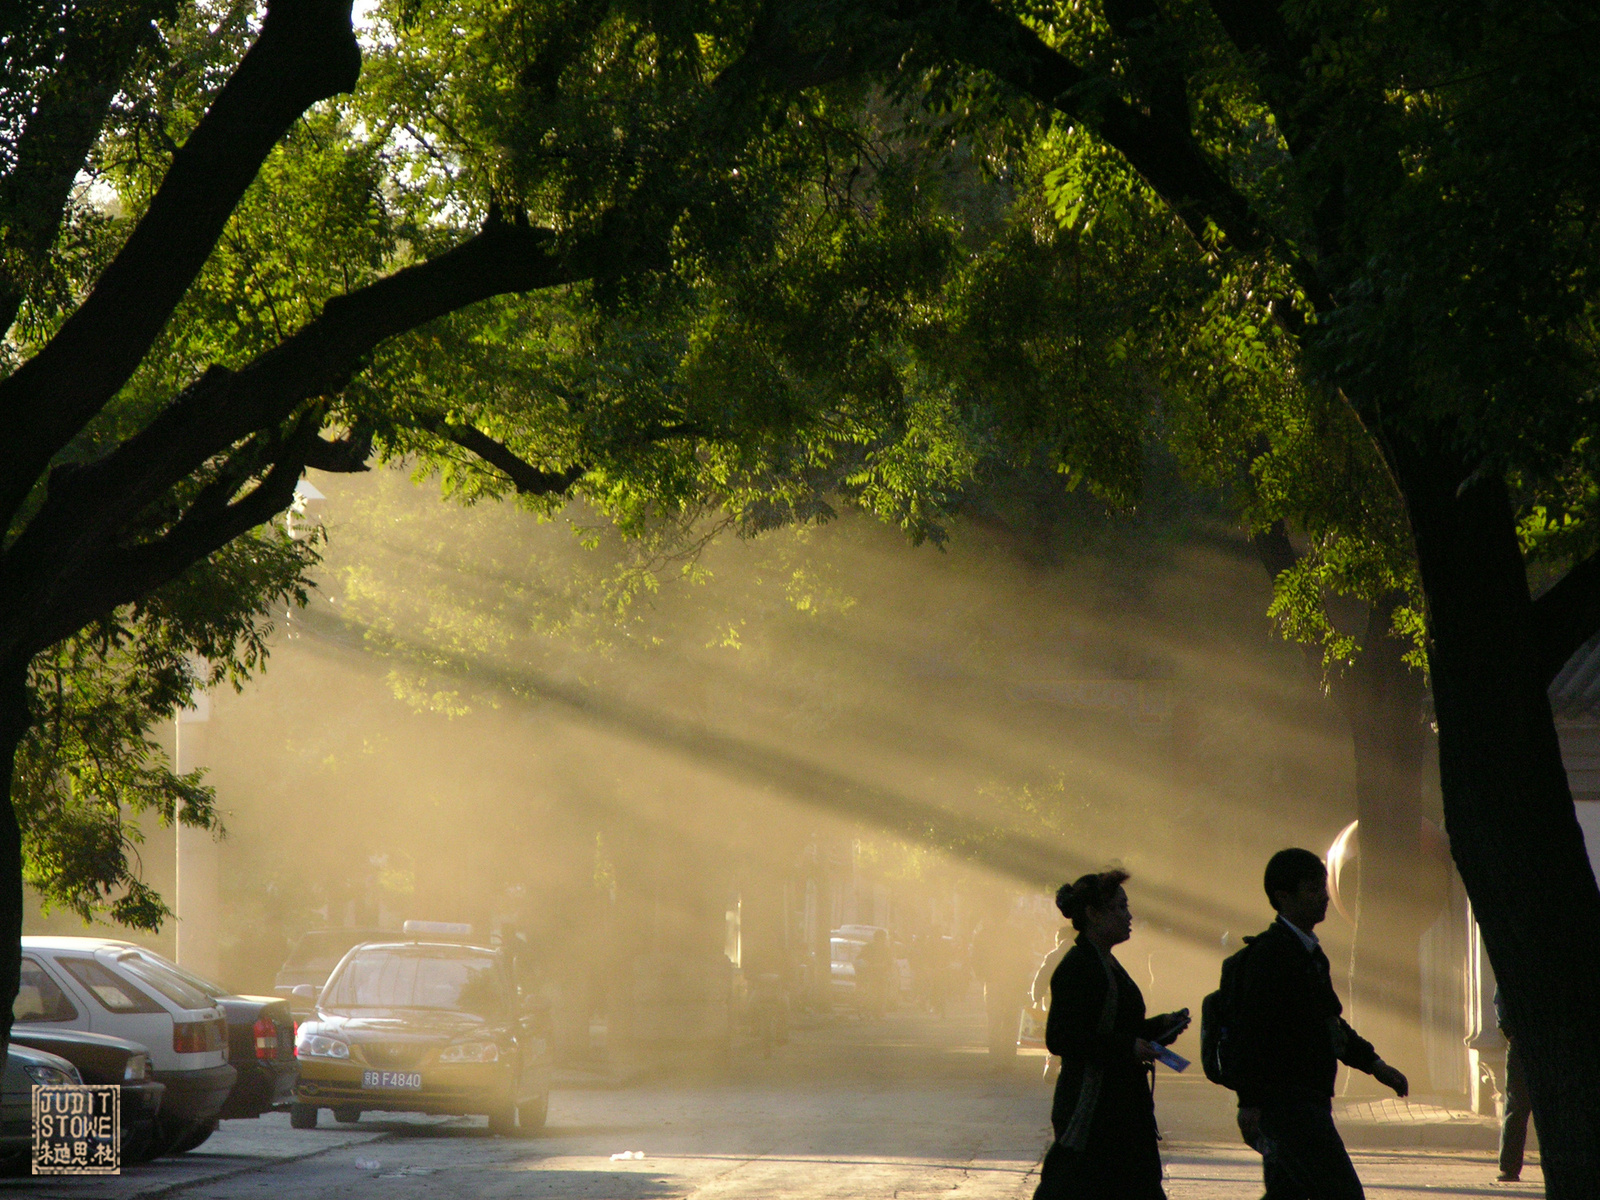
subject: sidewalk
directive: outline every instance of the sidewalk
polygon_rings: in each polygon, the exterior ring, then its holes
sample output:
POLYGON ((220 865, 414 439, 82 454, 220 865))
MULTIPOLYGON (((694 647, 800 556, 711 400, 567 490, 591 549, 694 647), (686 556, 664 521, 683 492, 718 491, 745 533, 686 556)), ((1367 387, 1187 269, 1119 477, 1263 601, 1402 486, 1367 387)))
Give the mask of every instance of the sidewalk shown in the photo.
MULTIPOLYGON (((1370 1200, 1420 1200, 1424 1197, 1544 1196, 1543 1177, 1536 1162, 1529 1161, 1518 1184, 1497 1184, 1493 1152, 1406 1148, 1402 1149, 1352 1149, 1352 1158, 1370 1200)), ((1260 1158, 1241 1145, 1170 1143, 1163 1146, 1168 1200, 1258 1200, 1262 1186, 1260 1158)))
POLYGON ((1493 1153, 1498 1151, 1499 1123, 1492 1118, 1428 1103, 1391 1097, 1358 1101, 1335 1101, 1335 1117, 1348 1146, 1374 1147, 1407 1146, 1481 1150, 1493 1153))
MULTIPOLYGON (((1387 1099, 1335 1101, 1336 1122, 1372 1200, 1438 1196, 1543 1196, 1543 1182, 1537 1152, 1530 1152, 1520 1183, 1497 1183, 1498 1124, 1492 1119, 1428 1103, 1387 1099)), ((1167 1169, 1169 1200, 1256 1200, 1262 1191, 1260 1158, 1240 1142, 1235 1123, 1234 1095, 1198 1076, 1163 1074, 1158 1077, 1156 1096, 1158 1121, 1163 1134, 1162 1156, 1167 1169)))

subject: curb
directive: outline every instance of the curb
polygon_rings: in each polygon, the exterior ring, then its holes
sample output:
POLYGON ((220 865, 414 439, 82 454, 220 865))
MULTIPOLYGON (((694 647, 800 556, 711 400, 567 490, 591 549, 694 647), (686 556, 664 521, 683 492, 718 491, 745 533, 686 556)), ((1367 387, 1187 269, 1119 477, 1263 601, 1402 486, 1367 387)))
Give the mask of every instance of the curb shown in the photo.
POLYGON ((376 1133, 369 1136, 362 1136, 298 1154, 257 1158, 247 1164, 190 1179, 177 1181, 136 1192, 124 1198, 124 1200, 155 1200, 182 1192, 191 1188, 228 1180, 277 1165, 304 1161, 353 1146, 370 1145, 386 1141, 393 1137, 393 1133, 376 1133))

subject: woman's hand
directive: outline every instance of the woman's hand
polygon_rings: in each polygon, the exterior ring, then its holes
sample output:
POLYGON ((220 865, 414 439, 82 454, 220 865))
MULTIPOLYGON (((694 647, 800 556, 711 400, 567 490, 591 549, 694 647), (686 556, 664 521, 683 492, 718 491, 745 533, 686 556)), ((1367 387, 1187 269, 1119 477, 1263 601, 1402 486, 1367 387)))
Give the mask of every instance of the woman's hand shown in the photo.
POLYGON ((1189 1010, 1185 1008, 1174 1012, 1163 1014, 1157 1018, 1163 1031, 1160 1039, 1163 1044, 1169 1045, 1189 1027, 1192 1020, 1189 1010))
POLYGON ((1136 1038, 1134 1044, 1135 1055, 1142 1063, 1153 1063, 1162 1051, 1162 1047, 1143 1038, 1136 1038))

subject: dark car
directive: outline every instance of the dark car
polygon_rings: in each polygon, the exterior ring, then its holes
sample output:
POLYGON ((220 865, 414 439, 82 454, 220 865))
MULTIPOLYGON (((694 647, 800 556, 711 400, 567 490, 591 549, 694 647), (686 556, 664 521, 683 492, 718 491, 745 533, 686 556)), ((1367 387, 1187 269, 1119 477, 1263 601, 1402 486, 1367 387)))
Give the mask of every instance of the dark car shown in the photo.
POLYGON ((121 1159, 126 1163, 144 1161, 158 1153, 157 1119, 166 1086, 150 1076, 150 1055, 143 1045, 124 1038, 69 1029, 17 1023, 13 1028, 11 1043, 56 1055, 74 1065, 85 1084, 115 1084, 121 1087, 121 1159))
POLYGON ((313 997, 325 984, 332 970, 352 948, 365 942, 391 940, 396 936, 394 931, 374 928, 339 928, 309 931, 302 935, 291 950, 274 980, 274 991, 289 1002, 297 1020, 309 1016, 314 1006, 313 1000, 295 994, 296 988, 310 987, 313 997))
POLYGON ((232 994, 214 982, 169 962, 168 966, 222 1009, 227 1022, 229 1059, 239 1075, 218 1116, 222 1119, 254 1118, 291 1102, 297 1069, 294 1053, 294 1019, 288 1003, 283 998, 232 994))
POLYGON ((548 1006, 537 996, 519 997, 508 954, 494 947, 420 939, 363 944, 350 951, 334 971, 317 1000, 314 1017, 300 1024, 295 1045, 301 1068, 290 1123, 297 1128, 314 1128, 321 1107, 331 1108, 339 1121, 353 1121, 370 1110, 452 1114, 488 1114, 491 1131, 509 1135, 534 1133, 545 1125, 549 1086, 547 1047, 548 1006))
POLYGON ((26 1166, 32 1149, 32 1086, 37 1085, 77 1084, 83 1082, 76 1069, 69 1061, 48 1052, 14 1044, 8 1047, 3 1073, 0 1077, 0 1167, 8 1170, 26 1166))

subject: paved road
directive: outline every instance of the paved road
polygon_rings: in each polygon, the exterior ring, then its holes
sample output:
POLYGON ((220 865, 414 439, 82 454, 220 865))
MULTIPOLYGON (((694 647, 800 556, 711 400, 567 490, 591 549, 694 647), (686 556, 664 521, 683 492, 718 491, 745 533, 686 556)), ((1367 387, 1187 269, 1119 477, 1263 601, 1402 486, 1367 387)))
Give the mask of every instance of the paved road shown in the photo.
MULTIPOLYGON (((292 1132, 282 1117, 228 1124, 197 1153, 131 1170, 117 1179, 0 1181, 0 1189, 69 1200, 151 1200, 164 1196, 249 1200, 410 1200, 425 1197, 561 1197, 565 1200, 828 1198, 998 1200, 1030 1197, 1046 1132, 1048 1089, 1034 1074, 1035 1058, 1000 1076, 990 1070, 973 1016, 945 1021, 909 1016, 804 1029, 769 1062, 741 1052, 726 1077, 637 1079, 621 1088, 575 1079, 552 1098, 548 1135, 527 1141, 490 1137, 481 1119, 365 1119, 357 1126, 292 1132), (643 1150, 644 1159, 612 1160, 611 1154, 643 1150)), ((1228 1141, 1227 1095, 1198 1081, 1165 1077, 1158 1092, 1171 1200, 1253 1200, 1260 1195, 1259 1159, 1228 1141)), ((1534 1167, 1519 1187, 1495 1186, 1488 1156, 1480 1152, 1369 1151, 1357 1157, 1373 1200, 1401 1197, 1542 1194, 1534 1167)))

